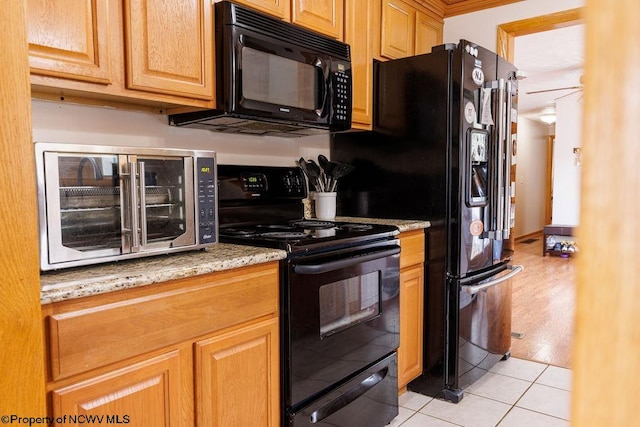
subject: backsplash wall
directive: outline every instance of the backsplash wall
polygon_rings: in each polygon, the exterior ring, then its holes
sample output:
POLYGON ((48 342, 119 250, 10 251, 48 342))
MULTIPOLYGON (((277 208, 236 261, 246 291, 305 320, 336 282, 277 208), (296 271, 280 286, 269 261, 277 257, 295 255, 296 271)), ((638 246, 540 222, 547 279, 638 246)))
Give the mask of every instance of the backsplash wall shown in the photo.
POLYGON ((316 158, 320 153, 329 156, 329 135, 323 135, 300 138, 282 138, 224 134, 198 129, 186 129, 169 126, 167 116, 148 113, 36 100, 32 101, 33 141, 69 143, 78 144, 204 149, 217 151, 218 164, 233 164, 279 166, 295 166, 294 160, 300 158, 316 158))

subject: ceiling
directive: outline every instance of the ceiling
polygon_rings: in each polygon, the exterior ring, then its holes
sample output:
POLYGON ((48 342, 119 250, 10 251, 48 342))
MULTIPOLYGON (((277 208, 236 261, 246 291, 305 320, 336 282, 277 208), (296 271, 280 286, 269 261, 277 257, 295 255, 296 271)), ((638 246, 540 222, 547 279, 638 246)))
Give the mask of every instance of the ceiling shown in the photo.
POLYGON ((584 24, 571 26, 523 36, 515 37, 514 64, 518 69, 527 73, 527 78, 519 81, 518 108, 520 115, 531 118, 536 117, 547 107, 554 107, 556 99, 574 93, 577 89, 567 89, 535 94, 527 94, 535 91, 581 86, 580 78, 583 74, 584 54, 584 24))

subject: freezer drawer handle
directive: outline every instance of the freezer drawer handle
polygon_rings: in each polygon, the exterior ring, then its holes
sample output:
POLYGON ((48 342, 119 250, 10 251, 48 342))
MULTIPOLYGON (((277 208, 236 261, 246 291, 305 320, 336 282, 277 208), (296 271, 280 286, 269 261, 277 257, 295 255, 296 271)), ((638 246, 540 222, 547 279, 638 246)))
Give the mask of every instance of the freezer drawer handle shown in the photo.
POLYGON ((319 422, 343 408, 361 396, 382 381, 387 376, 389 368, 386 365, 384 368, 368 377, 348 391, 326 405, 313 412, 310 416, 310 422, 314 424, 319 422))
POLYGON ((393 248, 364 254, 341 260, 317 264, 299 264, 294 266, 294 272, 300 274, 320 274, 348 267, 372 260, 385 258, 400 253, 400 247, 395 247, 393 248))
POLYGON ((507 274, 489 282, 474 286, 463 286, 463 290, 468 293, 472 295, 480 291, 499 284, 510 279, 518 274, 524 270, 524 266, 520 265, 510 265, 506 268, 511 271, 507 274))

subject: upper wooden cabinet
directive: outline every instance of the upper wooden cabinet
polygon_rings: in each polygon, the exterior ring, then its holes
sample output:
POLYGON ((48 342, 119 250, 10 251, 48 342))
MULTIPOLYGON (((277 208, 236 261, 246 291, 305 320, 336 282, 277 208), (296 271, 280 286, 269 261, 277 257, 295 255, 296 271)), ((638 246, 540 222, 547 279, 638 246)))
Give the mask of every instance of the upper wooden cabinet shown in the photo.
POLYGON ((374 0, 345 0, 345 42, 349 44, 351 49, 353 95, 352 100, 352 128, 370 129, 372 124, 373 68, 373 40, 375 35, 373 13, 374 0))
POLYGON ((110 64, 111 45, 109 35, 108 0, 59 0, 55 1, 27 0, 26 5, 28 25, 29 61, 32 73, 105 84, 112 83, 110 64))
POLYGON ((162 2, 150 0, 124 0, 124 15, 126 62, 126 86, 130 89, 209 99, 213 97, 213 46, 212 7, 210 2, 199 0, 182 0, 178 2, 162 2))
POLYGON ((291 13, 291 0, 235 0, 236 3, 245 5, 252 8, 277 17, 286 21, 290 21, 291 13))
POLYGON ((415 22, 416 12, 414 8, 399 0, 383 0, 382 5, 381 38, 381 56, 390 59, 395 59, 413 55, 414 51, 415 35, 415 22))
POLYGON ((430 53, 432 47, 443 43, 443 22, 437 18, 423 12, 417 11, 416 14, 415 39, 415 55, 430 53))
POLYGON ((210 0, 157 1, 145 0, 26 0, 32 91, 33 97, 74 100, 92 104, 117 105, 121 103, 164 107, 191 106, 209 108, 213 106, 214 87, 213 6, 210 0))
POLYGON ((442 43, 443 23, 442 17, 413 2, 398 0, 382 0, 380 24, 380 50, 379 54, 381 59, 395 59, 430 52, 432 47, 442 43))
POLYGON ((339 40, 343 40, 343 20, 344 0, 291 0, 291 22, 310 29, 324 34, 339 40))

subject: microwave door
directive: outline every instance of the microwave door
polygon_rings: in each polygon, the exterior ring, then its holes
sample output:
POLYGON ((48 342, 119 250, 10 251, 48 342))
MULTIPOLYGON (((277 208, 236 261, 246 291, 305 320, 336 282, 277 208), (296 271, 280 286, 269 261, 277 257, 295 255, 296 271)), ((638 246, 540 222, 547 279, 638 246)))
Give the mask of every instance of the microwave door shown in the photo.
POLYGON ((151 157, 129 156, 131 217, 130 224, 132 232, 131 252, 156 251, 165 251, 170 248, 196 245, 194 223, 195 210, 193 197, 194 185, 193 171, 194 166, 193 157, 151 157))
POLYGON ((117 155, 88 153, 62 153, 44 152, 44 173, 46 209, 46 239, 41 240, 48 243, 41 250, 46 251, 50 265, 112 256, 121 254, 121 197, 117 155))

